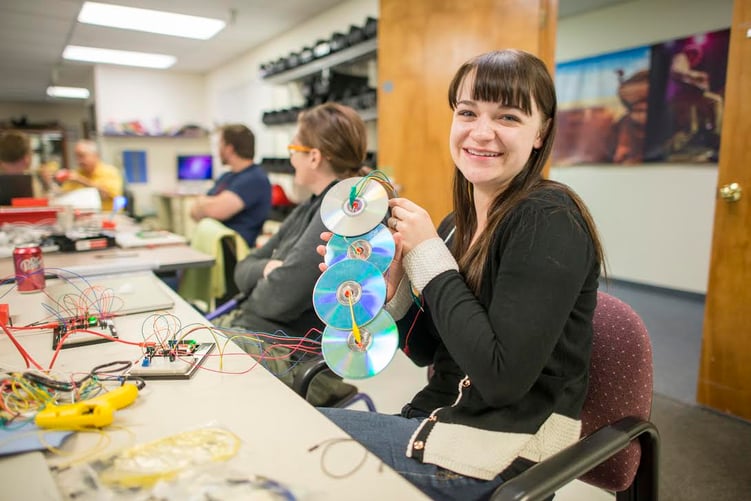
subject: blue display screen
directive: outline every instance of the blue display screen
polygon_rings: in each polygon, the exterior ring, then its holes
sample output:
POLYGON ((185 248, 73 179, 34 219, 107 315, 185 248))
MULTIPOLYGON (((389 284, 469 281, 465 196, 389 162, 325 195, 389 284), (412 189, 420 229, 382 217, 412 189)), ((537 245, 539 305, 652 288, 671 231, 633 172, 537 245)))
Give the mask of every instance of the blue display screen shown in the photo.
POLYGON ((180 155, 177 157, 178 163, 178 180, 209 180, 213 178, 213 159, 211 155, 180 155))

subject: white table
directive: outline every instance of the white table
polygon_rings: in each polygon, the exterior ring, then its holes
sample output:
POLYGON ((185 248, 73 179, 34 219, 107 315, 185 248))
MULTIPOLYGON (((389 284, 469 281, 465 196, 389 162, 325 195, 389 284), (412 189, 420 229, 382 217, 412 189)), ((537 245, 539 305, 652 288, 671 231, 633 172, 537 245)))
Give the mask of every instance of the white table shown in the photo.
MULTIPOLYGON (((122 249, 115 247, 99 251, 63 252, 43 253, 43 261, 46 269, 49 269, 51 274, 56 274, 60 270, 65 270, 83 275, 92 275, 116 272, 120 273, 144 270, 149 270, 157 272, 166 272, 175 271, 192 267, 212 267, 215 261, 214 257, 198 251, 186 244, 177 244, 143 248, 122 249)), ((0 258, 0 278, 10 278, 14 276, 15 272, 12 258, 0 258)))
MULTIPOLYGON (((230 374, 247 370, 255 362, 230 343, 224 357, 223 373, 200 370, 189 381, 149 381, 133 405, 116 412, 115 423, 132 431, 141 443, 212 424, 229 429, 243 440, 241 455, 249 474, 263 475, 302 490, 305 499, 335 500, 342 499, 425 499, 420 491, 357 444, 347 441, 332 446, 326 457, 326 467, 333 472, 347 472, 367 454, 364 464, 347 478, 336 479, 326 475, 321 469, 321 448, 310 453, 309 448, 333 438, 347 438, 346 434, 260 365, 241 375, 230 374)), ((141 348, 114 342, 62 349, 53 369, 59 374, 74 371, 88 371, 96 365, 117 360, 135 360, 140 357, 141 348)), ((42 293, 19 294, 14 289, 1 300, 10 304, 11 317, 16 327, 45 317, 39 305, 42 293)), ((17 334, 18 339, 43 367, 47 366, 52 356, 50 331, 17 334)), ((131 341, 140 341, 144 320, 151 312, 115 318, 115 322, 120 338, 131 341)), ((174 296, 176 306, 172 312, 186 325, 192 322, 206 324, 202 317, 163 283, 155 279, 155 284, 174 296)), ((4 333, 0 338, 0 363, 4 367, 23 369, 22 359, 4 333)), ((88 451, 99 438, 92 434, 78 434, 65 441, 64 450, 72 453, 88 451)), ((113 451, 115 446, 134 445, 127 432, 109 432, 113 445, 108 450, 113 451)), ((189 335, 199 341, 214 341, 206 330, 189 335)), ((218 349, 205 366, 219 371, 218 349)), ((55 464, 64 459, 47 453, 48 463, 55 464)), ((19 470, 17 482, 29 482, 19 470)), ((12 285, 0 286, 2 294, 12 285)))

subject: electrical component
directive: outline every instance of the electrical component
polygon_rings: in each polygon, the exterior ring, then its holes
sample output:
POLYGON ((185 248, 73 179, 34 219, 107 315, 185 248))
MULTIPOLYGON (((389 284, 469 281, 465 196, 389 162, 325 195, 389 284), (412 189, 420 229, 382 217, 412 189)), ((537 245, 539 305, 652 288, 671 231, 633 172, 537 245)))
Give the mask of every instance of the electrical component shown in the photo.
POLYGON ((132 369, 129 375, 146 379, 189 379, 204 362, 209 354, 215 348, 215 343, 199 343, 193 340, 169 340, 167 344, 159 345, 153 342, 145 343, 145 354, 137 366, 132 369))
POLYGON ((62 349, 101 343, 112 341, 110 339, 87 332, 72 332, 74 331, 91 330, 100 329, 109 331, 109 337, 118 338, 117 331, 113 320, 108 318, 100 318, 96 315, 82 315, 82 316, 71 318, 66 320, 53 329, 53 334, 52 349, 55 351, 62 340, 62 349), (69 336, 65 337, 68 332, 70 332, 69 336))
POLYGON ((9 303, 2 303, 0 306, 0 325, 11 326, 10 322, 9 303))

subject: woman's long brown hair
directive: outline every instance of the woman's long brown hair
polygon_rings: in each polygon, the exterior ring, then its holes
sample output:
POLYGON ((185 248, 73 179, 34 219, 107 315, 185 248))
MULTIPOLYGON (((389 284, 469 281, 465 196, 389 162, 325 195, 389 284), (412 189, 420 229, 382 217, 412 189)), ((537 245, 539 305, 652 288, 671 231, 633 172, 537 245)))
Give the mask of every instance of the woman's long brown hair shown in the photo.
POLYGON ((502 103, 518 108, 531 115, 533 99, 542 116, 542 123, 547 125, 543 131, 542 148, 533 150, 524 168, 513 178, 508 186, 495 197, 488 210, 486 226, 474 245, 471 245, 477 222, 473 200, 472 186, 456 167, 454 176, 453 198, 456 229, 451 252, 458 258, 459 266, 468 284, 475 294, 479 294, 481 279, 495 232, 510 212, 532 194, 542 188, 559 190, 571 197, 580 212, 593 241, 597 259, 604 267, 604 253, 593 218, 582 200, 575 192, 565 185, 542 177, 543 168, 551 153, 556 129, 556 97, 554 83, 544 63, 538 57, 523 51, 509 49, 486 53, 469 60, 459 68, 450 85, 448 98, 452 111, 456 106, 461 86, 473 76, 474 82, 471 94, 473 100, 502 103))

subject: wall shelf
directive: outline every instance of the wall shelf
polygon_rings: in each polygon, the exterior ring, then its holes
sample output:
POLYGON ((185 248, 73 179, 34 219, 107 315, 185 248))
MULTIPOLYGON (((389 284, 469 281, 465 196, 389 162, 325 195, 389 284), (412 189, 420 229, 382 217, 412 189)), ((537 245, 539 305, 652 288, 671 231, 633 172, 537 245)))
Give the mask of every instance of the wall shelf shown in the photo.
POLYGON ((106 133, 104 134, 100 134, 100 137, 105 138, 115 138, 138 139, 203 139, 209 136, 208 134, 192 135, 174 135, 164 134, 160 135, 150 134, 146 135, 128 134, 118 134, 106 133))
POLYGON ((285 71, 268 76, 263 78, 264 81, 274 84, 281 84, 288 83, 339 65, 350 63, 369 57, 377 51, 377 39, 373 38, 315 60, 285 71))
MULTIPOLYGON (((373 108, 362 109, 354 108, 361 117, 365 122, 377 120, 377 108, 373 107, 373 108)), ((293 126, 297 125, 297 119, 293 120, 275 123, 264 123, 265 126, 271 128, 286 127, 293 126)), ((305 111, 305 109, 301 109, 301 111, 305 111)))

